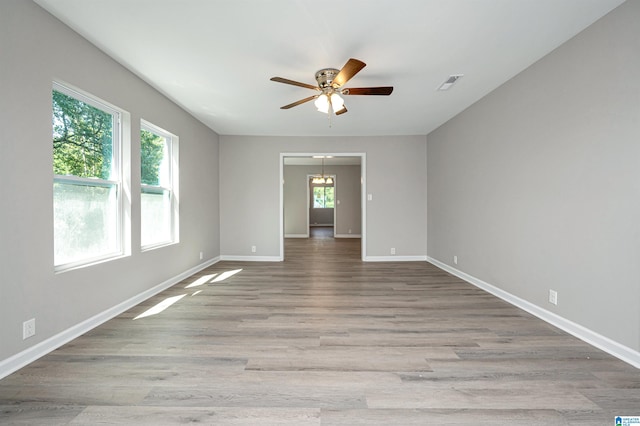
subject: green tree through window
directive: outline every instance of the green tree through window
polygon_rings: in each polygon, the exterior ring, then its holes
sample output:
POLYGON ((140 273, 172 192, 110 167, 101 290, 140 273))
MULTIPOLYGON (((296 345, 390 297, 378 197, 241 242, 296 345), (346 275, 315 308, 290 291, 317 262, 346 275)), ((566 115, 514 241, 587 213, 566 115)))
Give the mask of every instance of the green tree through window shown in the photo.
POLYGON ((160 183, 159 173, 161 164, 164 158, 164 152, 166 140, 165 138, 142 128, 141 133, 141 183, 148 185, 159 185, 160 183))
POLYGON ((54 90, 53 95, 53 167, 55 175, 70 175, 88 178, 99 178, 107 180, 111 178, 113 149, 112 140, 113 119, 112 115, 65 94, 54 90))
POLYGON ((334 187, 330 187, 313 187, 313 195, 314 203, 313 208, 334 208, 334 187))

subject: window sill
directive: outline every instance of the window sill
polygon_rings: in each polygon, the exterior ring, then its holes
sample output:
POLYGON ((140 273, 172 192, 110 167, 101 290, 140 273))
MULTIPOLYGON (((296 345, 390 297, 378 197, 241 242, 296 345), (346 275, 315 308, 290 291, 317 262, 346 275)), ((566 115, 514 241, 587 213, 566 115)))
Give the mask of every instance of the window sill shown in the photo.
POLYGON ((163 242, 149 245, 141 247, 141 252, 145 252, 166 247, 177 244, 179 242, 177 241, 170 241, 166 242, 163 242))
POLYGON ((76 270, 100 264, 117 260, 128 257, 130 257, 130 254, 121 253, 123 254, 111 255, 95 259, 84 261, 71 262, 63 265, 54 266, 54 273, 57 274, 76 270))

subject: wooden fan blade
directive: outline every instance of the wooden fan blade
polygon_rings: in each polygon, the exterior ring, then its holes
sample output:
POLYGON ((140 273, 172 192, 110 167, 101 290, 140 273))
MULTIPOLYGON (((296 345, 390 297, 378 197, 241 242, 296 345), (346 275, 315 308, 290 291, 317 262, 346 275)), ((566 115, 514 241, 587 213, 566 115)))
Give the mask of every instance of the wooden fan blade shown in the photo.
POLYGON ((276 82, 293 85, 319 91, 320 89, 319 87, 304 83, 291 80, 280 77, 274 77, 269 80, 276 82))
POLYGON ((341 94, 348 95, 390 95, 393 91, 393 86, 387 86, 385 87, 378 87, 356 88, 350 88, 342 90, 341 94))
POLYGON ((347 62, 332 81, 332 86, 337 88, 342 86, 345 84, 362 69, 367 65, 359 60, 351 58, 347 62))
POLYGON ((280 109, 289 109, 312 100, 318 97, 320 95, 314 95, 292 103, 281 107, 280 109))
POLYGON ((347 110, 346 106, 342 106, 344 107, 340 110, 335 112, 335 115, 340 115, 345 113, 349 111, 347 110))

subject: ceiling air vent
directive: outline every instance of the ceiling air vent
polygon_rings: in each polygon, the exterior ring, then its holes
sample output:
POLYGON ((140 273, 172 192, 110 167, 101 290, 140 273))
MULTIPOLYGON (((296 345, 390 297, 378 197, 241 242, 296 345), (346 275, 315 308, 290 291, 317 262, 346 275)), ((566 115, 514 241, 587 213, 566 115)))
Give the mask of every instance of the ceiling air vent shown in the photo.
POLYGON ((463 75, 464 74, 456 74, 454 75, 450 75, 446 81, 439 86, 437 90, 442 91, 448 90, 451 86, 457 82, 463 75))

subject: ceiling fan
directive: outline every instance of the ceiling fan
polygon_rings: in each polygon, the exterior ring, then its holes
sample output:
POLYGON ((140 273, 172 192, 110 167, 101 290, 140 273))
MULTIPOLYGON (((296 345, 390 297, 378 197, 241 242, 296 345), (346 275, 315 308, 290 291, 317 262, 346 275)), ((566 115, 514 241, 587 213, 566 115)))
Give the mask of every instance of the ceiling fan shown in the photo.
POLYGON ((333 68, 327 68, 317 71, 315 75, 317 86, 312 85, 291 80, 280 77, 274 77, 269 80, 273 81, 293 85, 314 90, 320 92, 314 95, 281 107, 281 109, 289 109, 315 99, 314 104, 318 110, 327 114, 332 110, 337 116, 348 112, 340 95, 383 95, 387 96, 391 94, 393 90, 393 86, 356 88, 343 88, 343 86, 361 70, 367 65, 363 61, 351 58, 347 62, 340 70, 333 68))

